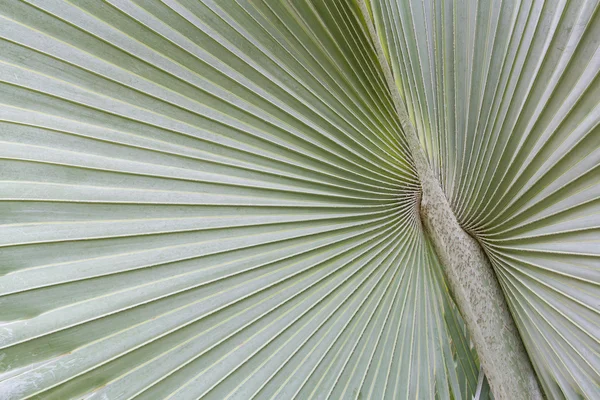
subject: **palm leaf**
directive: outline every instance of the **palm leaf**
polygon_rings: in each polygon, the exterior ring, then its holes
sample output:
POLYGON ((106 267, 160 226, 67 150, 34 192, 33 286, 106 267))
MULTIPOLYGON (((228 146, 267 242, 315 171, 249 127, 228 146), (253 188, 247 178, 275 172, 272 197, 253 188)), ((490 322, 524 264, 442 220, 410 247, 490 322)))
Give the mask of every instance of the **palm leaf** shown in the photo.
POLYGON ((600 164, 599 98, 600 46, 600 15, 598 1, 567 2, 559 1, 537 2, 428 2, 372 1, 374 17, 401 92, 428 157, 462 226, 479 240, 492 263, 546 395, 552 398, 595 398, 600 389, 600 335, 599 324, 600 276, 599 245, 600 183, 598 168, 600 164))
POLYGON ((418 182, 397 115, 358 8, 344 1, 255 2, 139 1, 6 1, 2 1, 0 31, 2 178, 0 185, 1 244, 0 389, 3 398, 263 398, 320 397, 343 398, 470 398, 477 390, 479 363, 447 289, 440 266, 418 219, 418 182))

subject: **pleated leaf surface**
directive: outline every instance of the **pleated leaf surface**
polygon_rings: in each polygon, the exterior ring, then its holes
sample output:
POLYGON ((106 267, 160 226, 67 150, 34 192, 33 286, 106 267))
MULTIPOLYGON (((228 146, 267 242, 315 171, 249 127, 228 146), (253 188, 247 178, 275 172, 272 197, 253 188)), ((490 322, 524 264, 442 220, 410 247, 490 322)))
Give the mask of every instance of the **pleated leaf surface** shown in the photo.
POLYGON ((386 55, 393 69, 396 82, 429 159, 462 226, 480 242, 491 260, 545 394, 551 399, 597 398, 600 390, 600 9, 599 1, 428 1, 372 0, 370 5, 386 55))
MULTIPOLYGON (((418 215, 419 186, 402 130, 362 17, 355 3, 338 0, 262 1, 139 0, 81 1, 47 0, 31 1, 1 0, 0 11, 0 399, 86 399, 415 398, 472 399, 479 377, 478 361, 418 215)), ((491 240, 501 262, 522 267, 503 274, 503 285, 519 285, 532 262, 546 254, 491 240)), ((497 240, 514 240, 503 227, 497 240)))

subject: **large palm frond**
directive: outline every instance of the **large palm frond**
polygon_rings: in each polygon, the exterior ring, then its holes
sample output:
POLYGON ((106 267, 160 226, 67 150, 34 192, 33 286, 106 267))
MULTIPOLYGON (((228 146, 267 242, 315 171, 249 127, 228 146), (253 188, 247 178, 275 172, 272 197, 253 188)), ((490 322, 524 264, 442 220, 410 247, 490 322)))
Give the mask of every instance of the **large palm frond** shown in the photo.
MULTIPOLYGON (((447 287, 443 272, 419 218, 419 182, 398 116, 358 4, 349 0, 247 1, 146 0, 132 1, 0 0, 0 124, 0 223, 0 392, 7 398, 293 398, 471 398, 477 391, 480 364, 447 287)), ((493 265, 547 396, 592 397, 599 386, 599 195, 598 72, 600 68, 598 2, 467 2, 370 0, 371 13, 400 91, 430 162, 462 226, 480 241, 493 265)))
POLYGON ((439 265, 418 220, 418 183, 397 118, 368 37, 355 8, 344 2, 280 2, 106 1, 5 1, 2 10, 2 186, 2 350, 0 392, 11 398, 34 396, 45 398, 208 398, 419 397, 469 398, 477 390, 478 366, 464 327, 446 288, 439 265))
POLYGON ((462 226, 480 241, 492 263, 535 368, 547 395, 553 398, 596 397, 600 390, 600 102, 600 14, 598 1, 574 1, 431 2, 382 0, 371 2, 372 11, 398 86, 428 157, 462 226))

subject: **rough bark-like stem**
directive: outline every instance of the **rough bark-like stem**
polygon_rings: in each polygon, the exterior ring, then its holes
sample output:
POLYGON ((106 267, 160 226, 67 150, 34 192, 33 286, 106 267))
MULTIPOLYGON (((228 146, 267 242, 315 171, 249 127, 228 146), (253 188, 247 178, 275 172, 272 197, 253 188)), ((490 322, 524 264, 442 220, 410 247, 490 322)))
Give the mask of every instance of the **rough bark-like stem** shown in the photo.
POLYGON ((490 262, 481 246, 461 228, 426 158, 413 125, 409 119, 405 106, 395 85, 394 79, 364 0, 359 0, 359 5, 374 46, 410 149, 421 184, 422 192, 420 212, 423 225, 431 238, 449 284, 476 348, 483 368, 495 398, 499 400, 536 399, 542 398, 537 379, 490 262))

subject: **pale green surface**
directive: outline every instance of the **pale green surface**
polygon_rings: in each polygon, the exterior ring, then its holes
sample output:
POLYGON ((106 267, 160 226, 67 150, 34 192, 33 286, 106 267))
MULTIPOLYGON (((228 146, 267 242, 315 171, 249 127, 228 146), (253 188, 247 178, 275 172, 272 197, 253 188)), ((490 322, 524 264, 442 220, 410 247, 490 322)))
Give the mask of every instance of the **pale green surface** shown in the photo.
POLYGON ((375 19, 398 85, 422 144, 460 224, 480 242, 492 263, 545 393, 550 398, 598 398, 600 390, 600 9, 599 1, 419 1, 373 0, 372 5, 375 19))
MULTIPOLYGON (((416 207, 418 184, 395 111, 364 26, 357 21, 358 8, 342 0, 254 1, 30 1, 0 0, 0 142, 0 246, 0 394, 2 399, 131 398, 311 398, 471 398, 477 389, 479 367, 462 323, 446 289, 437 260, 421 228, 416 207)), ((459 130, 449 130, 447 122, 430 127, 426 121, 440 121, 444 93, 426 79, 406 84, 404 76, 423 77, 411 66, 435 64, 442 74, 441 64, 391 45, 391 37, 405 37, 400 28, 382 34, 401 85, 418 131, 461 223, 480 237, 493 262, 548 397, 589 395, 599 381, 599 226, 598 41, 597 4, 573 2, 565 10, 551 4, 544 8, 564 18, 538 24, 528 15, 541 7, 524 4, 511 20, 512 2, 500 2, 507 22, 518 34, 503 28, 496 35, 493 63, 484 44, 476 62, 458 61, 461 73, 490 83, 481 97, 467 95, 455 112, 449 105, 446 114, 462 121, 459 130), (563 42, 552 46, 545 67, 537 70, 548 34, 535 34, 536 51, 528 52, 530 38, 536 25, 557 33, 563 42), (490 114, 505 126, 484 124, 490 114), (439 102, 425 103, 425 91, 439 102), (582 17, 588 24, 570 24, 582 17)), ((411 31, 410 46, 435 49, 426 33, 411 31)), ((382 1, 370 0, 376 22, 380 28, 382 1)), ((470 82, 463 79, 453 92, 464 93, 470 82)))
POLYGON ((294 2, 292 7, 270 2, 236 2, 159 1, 67 2, 45 0, 31 3, 3 0, 1 10, 2 125, 1 242, 1 353, 0 398, 165 398, 324 398, 470 398, 477 388, 479 368, 463 324, 449 296, 434 255, 422 231, 416 207, 418 183, 408 157, 399 124, 372 48, 353 8, 342 2, 294 2))

